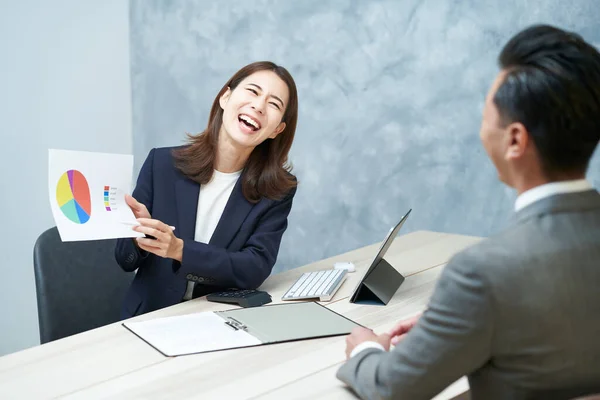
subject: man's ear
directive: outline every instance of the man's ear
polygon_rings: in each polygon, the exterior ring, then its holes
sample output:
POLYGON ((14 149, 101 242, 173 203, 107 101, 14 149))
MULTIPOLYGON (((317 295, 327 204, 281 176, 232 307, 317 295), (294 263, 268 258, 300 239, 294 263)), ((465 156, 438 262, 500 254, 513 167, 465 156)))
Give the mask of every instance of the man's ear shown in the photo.
POLYGON ((522 123, 516 122, 510 124, 507 128, 508 134, 506 138, 508 142, 506 147, 505 158, 507 160, 513 160, 521 158, 525 153, 528 147, 529 143, 529 133, 526 128, 522 123))
POLYGON ((228 87, 227 89, 219 99, 219 103, 221 108, 224 109, 226 104, 227 104, 228 100, 230 97, 231 93, 231 89, 228 87))
POLYGON ((268 138, 273 139, 274 139, 285 129, 286 125, 286 123, 285 122, 281 122, 275 130, 273 134, 268 138))

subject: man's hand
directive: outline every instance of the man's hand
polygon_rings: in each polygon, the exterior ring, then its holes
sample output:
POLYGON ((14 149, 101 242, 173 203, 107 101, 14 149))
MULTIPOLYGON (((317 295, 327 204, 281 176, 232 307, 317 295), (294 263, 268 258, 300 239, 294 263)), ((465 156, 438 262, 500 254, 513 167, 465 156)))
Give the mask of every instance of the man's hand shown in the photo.
POLYGON ((416 324, 418 320, 421 316, 421 314, 417 315, 407 319, 400 322, 388 333, 391 338, 391 344, 395 345, 401 341, 405 336, 416 324))
POLYGON ((373 331, 362 327, 358 327, 353 329, 352 333, 346 337, 346 354, 347 358, 350 358, 350 355, 354 348, 361 343, 369 341, 376 342, 382 345, 387 352, 390 347, 390 342, 391 338, 389 334, 376 335, 373 331))

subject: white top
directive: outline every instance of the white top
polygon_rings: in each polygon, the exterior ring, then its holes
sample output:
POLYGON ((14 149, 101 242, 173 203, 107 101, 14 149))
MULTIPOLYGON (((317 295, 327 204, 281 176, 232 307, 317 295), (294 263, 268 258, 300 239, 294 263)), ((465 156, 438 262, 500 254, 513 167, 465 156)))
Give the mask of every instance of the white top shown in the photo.
MULTIPOLYGON (((237 181, 241 175, 242 171, 231 173, 225 173, 214 170, 213 176, 210 182, 201 186, 199 194, 196 218, 194 241, 208 244, 218 224, 237 181)), ((195 282, 188 281, 186 291, 182 300, 189 300, 192 298, 195 282)))
MULTIPOLYGON (((554 182, 538 186, 523 193, 517 198, 515 205, 515 212, 519 211, 527 206, 545 198, 555 195, 560 194, 581 192, 593 189, 593 186, 585 179, 578 180, 575 180, 559 182, 554 182)), ((383 346, 376 342, 371 341, 367 341, 361 343, 354 348, 349 357, 353 357, 355 356, 364 350, 371 348, 385 351, 383 346)))
POLYGON ((544 198, 559 194, 573 193, 585 191, 593 189, 592 185, 585 179, 578 180, 575 180, 558 182, 554 182, 538 186, 523 193, 518 197, 515 203, 515 212, 519 211, 527 206, 544 198))
POLYGON ((210 182, 202 186, 199 195, 196 218, 195 231, 194 240, 198 242, 209 243, 231 194, 236 183, 242 171, 231 173, 223 173, 215 170, 213 177, 210 182))

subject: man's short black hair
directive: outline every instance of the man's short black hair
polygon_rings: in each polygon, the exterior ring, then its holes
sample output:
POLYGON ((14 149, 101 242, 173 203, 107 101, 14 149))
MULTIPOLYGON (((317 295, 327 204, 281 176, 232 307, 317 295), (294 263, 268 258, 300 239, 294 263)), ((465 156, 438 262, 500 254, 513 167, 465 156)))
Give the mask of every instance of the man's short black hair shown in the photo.
POLYGON ((541 159, 543 169, 549 178, 562 173, 585 173, 592 155, 600 139, 600 53, 577 34, 546 25, 536 25, 519 32, 503 48, 498 59, 500 67, 507 72, 493 99, 505 123, 521 122, 530 134, 541 159))

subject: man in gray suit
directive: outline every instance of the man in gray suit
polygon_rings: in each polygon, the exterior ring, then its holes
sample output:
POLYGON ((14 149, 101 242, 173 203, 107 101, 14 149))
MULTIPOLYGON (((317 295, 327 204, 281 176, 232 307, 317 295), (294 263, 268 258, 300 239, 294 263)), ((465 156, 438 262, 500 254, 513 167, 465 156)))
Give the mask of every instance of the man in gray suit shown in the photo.
POLYGON ((462 376, 468 375, 472 399, 570 398, 600 390, 600 195, 585 179, 589 161, 600 139, 600 53, 579 36, 550 26, 533 26, 519 33, 506 44, 499 57, 501 71, 487 96, 480 133, 483 144, 502 181, 518 192, 514 220, 508 229, 456 255, 444 269, 427 309, 418 320, 400 323, 391 333, 377 335, 366 328, 356 329, 347 339, 348 360, 336 374, 363 399, 429 399, 462 376), (390 351, 390 342, 397 343, 390 351))

